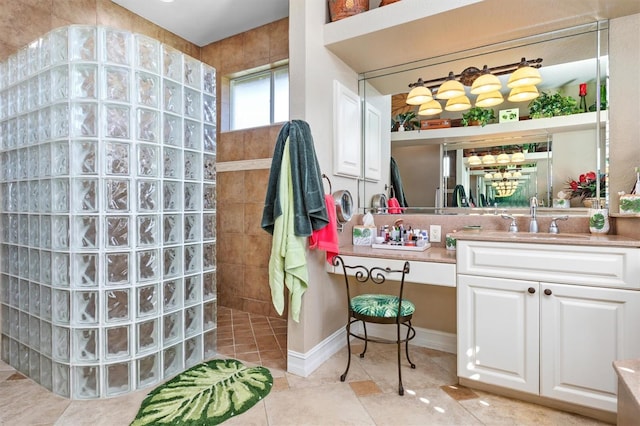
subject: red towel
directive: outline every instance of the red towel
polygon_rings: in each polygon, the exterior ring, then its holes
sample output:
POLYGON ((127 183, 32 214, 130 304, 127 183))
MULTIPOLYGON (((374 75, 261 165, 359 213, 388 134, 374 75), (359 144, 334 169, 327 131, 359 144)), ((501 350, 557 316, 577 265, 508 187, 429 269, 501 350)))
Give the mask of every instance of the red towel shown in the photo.
POLYGON ((332 263, 332 260, 335 255, 339 254, 339 248, 336 213, 335 202, 332 195, 328 194, 325 194, 325 201, 328 213, 329 223, 319 230, 314 230, 309 238, 309 248, 325 250, 327 262, 332 263))
POLYGON ((394 196, 387 201, 388 211, 389 214, 401 214, 403 209, 400 206, 399 202, 394 196))

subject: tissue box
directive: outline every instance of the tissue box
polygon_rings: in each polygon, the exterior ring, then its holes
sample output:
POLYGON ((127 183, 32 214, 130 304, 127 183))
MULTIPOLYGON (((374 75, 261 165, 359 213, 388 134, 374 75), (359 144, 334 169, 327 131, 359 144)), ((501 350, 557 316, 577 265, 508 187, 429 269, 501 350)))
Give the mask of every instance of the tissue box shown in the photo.
POLYGON ((357 226, 353 226, 352 237, 352 242, 354 246, 358 245, 363 246, 370 246, 374 243, 376 235, 377 227, 356 225, 357 226))

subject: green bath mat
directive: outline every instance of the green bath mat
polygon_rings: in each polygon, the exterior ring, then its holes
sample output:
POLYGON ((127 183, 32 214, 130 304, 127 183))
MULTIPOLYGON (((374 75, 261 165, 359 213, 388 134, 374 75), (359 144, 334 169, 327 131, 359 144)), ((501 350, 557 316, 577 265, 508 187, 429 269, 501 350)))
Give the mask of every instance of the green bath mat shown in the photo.
POLYGON ((213 425, 221 423, 229 418, 240 414, 248 410, 269 393, 273 384, 273 379, 269 369, 262 367, 247 367, 237 360, 231 359, 215 359, 193 367, 150 392, 142 403, 137 415, 131 426, 152 425, 213 425))

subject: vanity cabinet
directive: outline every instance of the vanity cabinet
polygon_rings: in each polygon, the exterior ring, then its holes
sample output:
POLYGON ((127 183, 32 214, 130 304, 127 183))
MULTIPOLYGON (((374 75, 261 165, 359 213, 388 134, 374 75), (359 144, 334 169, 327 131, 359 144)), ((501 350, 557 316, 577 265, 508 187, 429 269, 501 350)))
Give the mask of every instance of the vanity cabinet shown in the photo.
POLYGON ((458 377, 612 412, 616 411, 617 380, 612 365, 614 360, 640 357, 640 340, 637 336, 637 326, 640 322, 640 285, 637 271, 623 271, 630 261, 638 269, 638 248, 559 246, 539 244, 495 243, 458 240, 458 377), (593 271, 591 279, 583 273, 573 279, 572 269, 593 271), (557 257, 560 252, 567 253, 557 262, 543 262, 548 256, 557 257), (596 264, 585 267, 579 253, 596 264), (619 275, 613 280, 601 278, 619 275), (619 279, 619 284, 610 284, 619 279))

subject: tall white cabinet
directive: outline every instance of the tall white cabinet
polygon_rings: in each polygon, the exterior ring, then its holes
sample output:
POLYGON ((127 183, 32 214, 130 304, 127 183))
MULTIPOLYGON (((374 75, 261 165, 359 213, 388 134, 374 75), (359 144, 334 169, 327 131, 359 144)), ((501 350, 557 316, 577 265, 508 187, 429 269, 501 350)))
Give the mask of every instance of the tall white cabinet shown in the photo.
POLYGON ((611 412, 616 412, 617 381, 612 361, 640 356, 640 339, 637 332, 640 316, 640 279, 634 270, 639 264, 639 250, 635 248, 572 246, 464 241, 458 240, 458 375, 462 378, 611 412))

